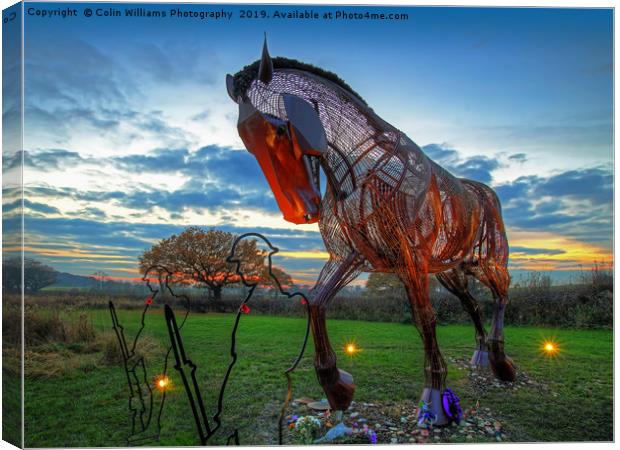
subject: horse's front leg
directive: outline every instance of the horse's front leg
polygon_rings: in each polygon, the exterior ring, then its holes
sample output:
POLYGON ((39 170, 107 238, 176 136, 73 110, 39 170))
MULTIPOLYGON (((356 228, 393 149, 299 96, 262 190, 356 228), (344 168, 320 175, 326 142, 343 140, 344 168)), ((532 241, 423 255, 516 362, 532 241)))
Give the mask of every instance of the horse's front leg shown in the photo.
POLYGON ((405 285, 411 306, 414 322, 423 342, 425 354, 425 384, 421 399, 429 405, 429 411, 435 415, 434 425, 446 425, 449 421, 443 409, 441 393, 445 387, 445 381, 447 373, 447 368, 444 360, 440 352, 436 336, 436 320, 435 313, 430 303, 428 288, 428 275, 425 261, 416 261, 413 257, 409 261, 405 258, 406 265, 400 269, 398 274, 405 285))
POLYGON ((330 344, 326 324, 326 308, 329 302, 336 294, 342 288, 358 275, 362 260, 354 253, 340 262, 331 258, 321 271, 319 279, 311 292, 310 299, 311 328, 313 334, 315 349, 314 363, 317 376, 329 402, 331 409, 335 411, 345 411, 350 405, 353 398, 355 387, 352 376, 344 371, 337 369, 336 364, 336 356, 330 344))

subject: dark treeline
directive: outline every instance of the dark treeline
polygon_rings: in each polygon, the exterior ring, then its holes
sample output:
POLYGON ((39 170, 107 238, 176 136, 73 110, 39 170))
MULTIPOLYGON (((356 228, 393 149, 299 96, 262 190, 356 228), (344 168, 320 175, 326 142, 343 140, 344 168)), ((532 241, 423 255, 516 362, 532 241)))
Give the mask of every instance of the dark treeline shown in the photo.
MULTIPOLYGON (((613 328, 613 294, 611 289, 601 289, 586 285, 565 285, 533 288, 529 287, 517 287, 510 290, 510 303, 505 316, 507 325, 526 325, 585 328, 613 328)), ((385 293, 384 297, 364 294, 355 297, 339 296, 330 303, 328 311, 328 318, 408 323, 412 321, 408 300, 402 296, 385 293)), ((438 324, 471 323, 470 317, 462 308, 459 300, 446 291, 439 289, 431 294, 431 301, 436 313, 438 324)), ((264 296, 253 298, 250 303, 252 313, 289 316, 303 316, 304 310, 300 304, 282 297, 264 296)), ((208 302, 197 299, 193 300, 193 309, 202 312, 233 312, 239 307, 240 297, 226 297, 218 302, 208 302)), ((488 322, 492 316, 494 303, 489 294, 481 290, 476 295, 484 318, 488 322)))
MULTIPOLYGON (((552 285, 548 277, 533 273, 510 289, 510 303, 505 317, 507 325, 527 325, 584 328, 611 328, 613 324, 613 279, 610 272, 594 271, 583 274, 578 283, 556 286, 552 285)), ((403 291, 397 287, 378 289, 367 289, 354 293, 339 294, 329 305, 328 314, 329 318, 407 323, 411 321, 410 310, 403 291)), ((59 292, 29 295, 27 301, 42 306, 81 308, 106 307, 108 300, 113 300, 118 308, 138 309, 143 307, 146 293, 140 289, 133 293, 59 292)), ((297 296, 294 300, 275 295, 273 290, 261 290, 249 302, 252 314, 291 316, 303 317, 304 309, 297 296)), ((203 290, 186 290, 190 298, 191 310, 195 312, 209 312, 228 313, 236 311, 245 295, 244 289, 227 289, 220 300, 210 299, 203 290)), ((441 288, 436 284, 432 284, 431 299, 439 324, 470 323, 470 319, 457 298, 441 288)), ((470 286, 470 291, 477 298, 484 318, 489 322, 493 311, 493 300, 485 287, 477 283, 470 286)), ((158 297, 152 307, 157 307, 167 301, 182 308, 181 301, 173 298, 158 297)))

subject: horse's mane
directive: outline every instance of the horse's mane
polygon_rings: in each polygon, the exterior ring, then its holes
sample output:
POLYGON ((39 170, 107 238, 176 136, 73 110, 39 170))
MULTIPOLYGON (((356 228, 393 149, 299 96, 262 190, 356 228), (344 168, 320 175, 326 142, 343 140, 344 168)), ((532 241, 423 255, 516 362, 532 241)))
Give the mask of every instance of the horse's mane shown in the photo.
MULTIPOLYGON (((283 57, 274 57, 272 60, 274 69, 295 69, 308 72, 326 79, 338 85, 353 95, 365 105, 368 106, 364 99, 347 84, 347 83, 334 73, 300 61, 283 57)), ((243 96, 250 87, 252 82, 258 75, 260 60, 258 60, 246 66, 234 75, 234 92, 235 96, 243 96)))

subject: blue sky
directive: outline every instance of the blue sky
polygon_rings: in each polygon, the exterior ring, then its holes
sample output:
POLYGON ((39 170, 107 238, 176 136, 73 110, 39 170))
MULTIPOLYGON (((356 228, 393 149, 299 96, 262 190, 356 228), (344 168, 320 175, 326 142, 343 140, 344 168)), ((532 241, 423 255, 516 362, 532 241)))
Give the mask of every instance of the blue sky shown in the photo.
MULTIPOLYGON (((359 93, 379 115, 408 134, 432 158, 456 174, 491 184, 499 193, 511 244, 513 272, 559 269, 564 278, 580 266, 612 257, 613 126, 612 121, 612 12, 608 9, 294 7, 323 13, 338 10, 408 13, 408 21, 265 20, 237 18, 240 7, 208 5, 135 5, 147 9, 224 10, 233 12, 233 20, 117 18, 83 17, 84 8, 117 8, 124 14, 125 5, 68 4, 78 10, 78 18, 43 18, 26 15, 26 54, 25 169, 28 253, 60 270, 87 275, 99 269, 118 277, 136 277, 136 256, 153 243, 192 224, 238 231, 262 231, 286 252, 278 262, 297 279, 309 283, 316 277, 325 257, 317 226, 295 226, 284 221, 254 158, 244 150, 236 131, 236 106, 226 94, 224 78, 259 57, 264 31, 268 36, 271 53, 315 64, 338 74, 359 93)), ((5 176, 18 168, 9 153, 2 162, 5 176)), ((58 9, 63 4, 27 3, 25 8, 58 9)), ((17 214, 9 194, 5 199, 5 217, 17 214)), ((292 7, 258 7, 271 14, 292 7)))

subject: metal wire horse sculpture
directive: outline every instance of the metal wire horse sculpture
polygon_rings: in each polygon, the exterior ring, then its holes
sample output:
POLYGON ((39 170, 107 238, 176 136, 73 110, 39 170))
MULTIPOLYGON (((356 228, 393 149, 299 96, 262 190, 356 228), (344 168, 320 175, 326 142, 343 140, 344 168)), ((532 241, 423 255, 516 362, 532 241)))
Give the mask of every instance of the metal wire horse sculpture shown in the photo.
POLYGON ((435 273, 442 284, 459 298, 475 324, 477 348, 472 362, 489 365, 501 380, 514 380, 514 364, 504 353, 503 318, 508 298, 509 275, 507 270, 508 246, 498 198, 491 188, 479 182, 457 178, 429 159, 411 139, 375 114, 362 98, 333 73, 291 59, 270 57, 265 42, 261 59, 226 79, 229 96, 239 105, 238 132, 246 147, 256 158, 267 179, 285 219, 294 223, 318 223, 329 257, 310 296, 311 325, 315 346, 315 367, 318 378, 333 410, 346 410, 351 403, 355 387, 351 375, 337 368, 335 354, 329 342, 325 320, 326 307, 336 293, 362 271, 393 272, 403 281, 408 295, 415 324, 423 340, 425 352, 425 387, 421 398, 430 404, 439 425, 449 421, 441 406, 447 371, 436 337, 435 316, 428 295, 428 276, 435 273), (467 276, 474 276, 490 289, 495 299, 495 309, 490 334, 485 332, 476 301, 467 289, 467 276), (326 176, 327 184, 323 199, 320 194, 320 167, 326 176))

